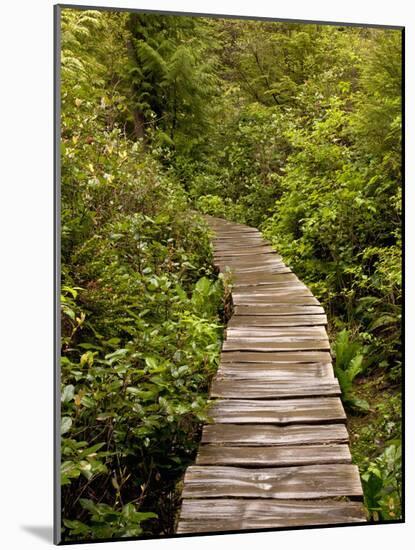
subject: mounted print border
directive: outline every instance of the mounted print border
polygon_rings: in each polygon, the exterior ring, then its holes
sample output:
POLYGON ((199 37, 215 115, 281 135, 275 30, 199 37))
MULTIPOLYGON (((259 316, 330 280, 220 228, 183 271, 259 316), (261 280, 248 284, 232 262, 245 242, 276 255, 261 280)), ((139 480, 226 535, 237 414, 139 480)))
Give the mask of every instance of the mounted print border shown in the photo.
POLYGON ((55 5, 55 467, 54 542, 64 544, 404 522, 403 406, 404 388, 403 294, 404 172, 404 27, 65 5, 55 5))

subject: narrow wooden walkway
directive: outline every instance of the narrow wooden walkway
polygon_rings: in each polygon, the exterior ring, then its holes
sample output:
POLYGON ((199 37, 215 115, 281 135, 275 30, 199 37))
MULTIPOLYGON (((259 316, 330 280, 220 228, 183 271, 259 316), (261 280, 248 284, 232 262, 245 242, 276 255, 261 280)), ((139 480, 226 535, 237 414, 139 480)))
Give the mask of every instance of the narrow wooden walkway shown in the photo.
POLYGON ((366 521, 362 503, 362 489, 357 467, 352 465, 345 422, 346 418, 340 398, 340 389, 332 367, 329 342, 325 328, 327 320, 323 309, 311 292, 282 261, 256 229, 208 216, 208 223, 215 232, 214 247, 215 263, 221 271, 232 270, 234 313, 227 327, 219 369, 211 387, 211 398, 217 398, 210 410, 211 423, 204 426, 202 439, 195 465, 188 468, 184 479, 183 500, 177 533, 210 532, 362 522, 366 521))

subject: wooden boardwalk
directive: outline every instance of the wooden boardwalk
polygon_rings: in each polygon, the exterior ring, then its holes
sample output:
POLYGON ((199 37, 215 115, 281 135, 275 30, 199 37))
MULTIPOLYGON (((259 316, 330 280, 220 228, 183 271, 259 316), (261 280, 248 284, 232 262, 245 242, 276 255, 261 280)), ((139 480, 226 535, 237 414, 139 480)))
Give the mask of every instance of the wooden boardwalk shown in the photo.
POLYGON ((204 426, 202 439, 195 465, 188 468, 184 480, 183 499, 177 533, 218 532, 253 529, 365 522, 366 518, 362 503, 362 489, 357 466, 352 465, 345 422, 346 418, 340 398, 340 389, 332 367, 329 343, 325 327, 327 320, 323 309, 311 292, 282 261, 256 229, 208 216, 207 221, 215 233, 214 244, 215 263, 221 271, 232 270, 234 313, 227 327, 219 368, 211 387, 210 396, 215 399, 210 410, 211 423, 204 426))

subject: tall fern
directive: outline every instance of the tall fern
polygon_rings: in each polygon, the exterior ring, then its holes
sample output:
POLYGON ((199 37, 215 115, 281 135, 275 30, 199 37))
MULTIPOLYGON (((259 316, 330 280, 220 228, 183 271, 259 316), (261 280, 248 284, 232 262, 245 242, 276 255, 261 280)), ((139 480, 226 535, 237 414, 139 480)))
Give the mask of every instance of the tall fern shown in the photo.
POLYGON ((365 400, 357 398, 354 394, 353 385, 354 380, 359 374, 363 373, 365 368, 361 345, 357 342, 351 341, 347 330, 342 330, 337 336, 336 340, 333 347, 333 352, 335 356, 335 364, 334 369, 341 388, 343 402, 352 408, 364 411, 369 410, 369 404, 365 400))

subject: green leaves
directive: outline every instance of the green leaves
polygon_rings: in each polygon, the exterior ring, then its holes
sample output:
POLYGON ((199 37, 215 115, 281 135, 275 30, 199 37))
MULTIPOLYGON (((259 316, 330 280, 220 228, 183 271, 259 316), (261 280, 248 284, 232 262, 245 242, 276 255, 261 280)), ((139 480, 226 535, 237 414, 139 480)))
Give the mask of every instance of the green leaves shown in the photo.
POLYGON ((70 531, 73 536, 85 539, 93 539, 137 536, 143 533, 143 529, 141 523, 149 519, 157 519, 157 514, 150 512, 139 512, 133 503, 129 503, 123 506, 121 510, 106 504, 96 504, 90 499, 81 498, 80 503, 83 509, 87 511, 90 516, 90 522, 87 524, 77 520, 63 520, 64 525, 70 531))
POLYGON ((70 385, 65 386, 61 394, 61 401, 62 403, 66 403, 72 400, 74 397, 75 388, 72 384, 68 384, 70 385))
POLYGON ((95 476, 107 473, 107 468, 104 462, 108 454, 101 450, 106 443, 102 442, 89 447, 86 441, 77 441, 74 439, 64 438, 62 445, 61 483, 62 486, 71 484, 71 480, 78 479, 82 474, 87 480, 91 480, 95 476))
POLYGON ((200 316, 213 317, 218 310, 220 305, 223 293, 223 288, 220 280, 214 281, 209 280, 207 277, 203 277, 197 281, 193 291, 191 300, 194 312, 200 316))
POLYGON ((386 447, 384 451, 369 466, 361 475, 364 488, 365 503, 370 513, 371 518, 375 520, 383 519, 383 520, 399 518, 401 507, 400 496, 400 485, 402 478, 402 454, 400 441, 386 447))
POLYGON ((343 401, 352 408, 359 411, 367 412, 369 408, 369 404, 365 400, 354 397, 353 384, 354 378, 365 371, 364 361, 364 357, 361 351, 361 345, 356 341, 351 341, 350 336, 348 331, 345 329, 338 333, 337 337, 333 346, 333 352, 335 356, 335 363, 334 368, 335 374, 338 379, 341 388, 343 401))
POLYGON ((361 345, 356 341, 351 341, 349 332, 345 329, 337 334, 336 340, 333 346, 333 350, 336 360, 336 367, 342 369, 342 370, 351 369, 358 374, 360 368, 362 363, 362 356, 357 354, 361 349, 361 345), (352 368, 352 361, 354 366, 352 368))
POLYGON ((61 420, 61 435, 63 435, 67 433, 71 429, 72 423, 72 419, 69 417, 62 417, 61 420))
MULTIPOLYGON (((62 493, 65 504, 64 537, 69 540, 135 536, 144 533, 142 522, 157 518, 149 511, 160 498, 163 518, 172 514, 163 511, 163 496, 159 494, 161 484, 169 494, 173 492, 175 480, 181 475, 194 449, 198 423, 205 418, 208 381, 216 369, 220 348, 220 328, 218 324, 218 310, 221 306, 222 285, 213 281, 208 230, 200 216, 190 211, 183 188, 172 176, 165 173, 149 151, 130 141, 115 127, 109 131, 107 125, 115 98, 102 93, 95 105, 83 99, 76 110, 72 110, 72 91, 68 88, 63 101, 62 214, 63 228, 62 257, 62 456, 61 475, 62 493), (133 503, 122 506, 133 499, 142 503, 139 510, 133 503), (162 479, 154 480, 153 468, 162 479), (88 498, 80 504, 79 494, 88 498)), ((151 526, 154 533, 171 528, 162 523, 151 526)), ((165 506, 171 506, 168 496, 165 506)))

